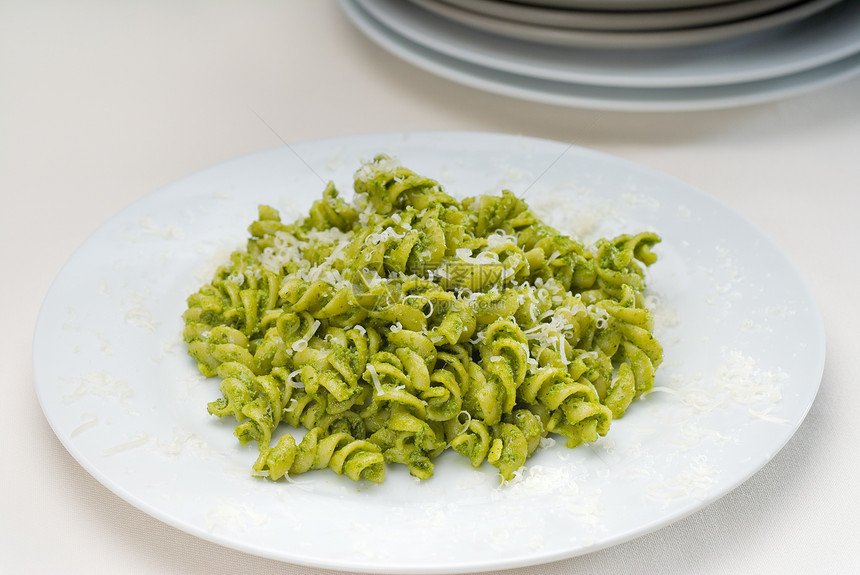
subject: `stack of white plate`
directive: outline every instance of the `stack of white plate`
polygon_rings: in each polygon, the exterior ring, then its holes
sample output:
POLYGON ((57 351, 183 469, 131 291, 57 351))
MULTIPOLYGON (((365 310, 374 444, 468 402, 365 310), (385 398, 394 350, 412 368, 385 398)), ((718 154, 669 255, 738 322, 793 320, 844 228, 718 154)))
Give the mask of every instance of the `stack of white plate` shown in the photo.
POLYGON ((485 90, 534 101, 599 109, 652 111, 720 108, 763 102, 819 88, 860 74, 860 0, 340 0, 342 7, 354 24, 379 45, 400 57, 440 76, 485 90))

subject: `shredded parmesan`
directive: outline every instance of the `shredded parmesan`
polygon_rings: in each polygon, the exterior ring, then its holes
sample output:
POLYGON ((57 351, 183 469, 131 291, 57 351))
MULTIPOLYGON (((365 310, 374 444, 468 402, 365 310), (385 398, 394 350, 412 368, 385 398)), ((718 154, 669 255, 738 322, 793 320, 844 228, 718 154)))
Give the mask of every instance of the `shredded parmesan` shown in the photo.
POLYGON ((81 433, 96 426, 98 423, 98 416, 93 413, 83 414, 81 419, 84 421, 71 432, 70 437, 74 438, 81 433))
POLYGON ((144 433, 139 433, 135 439, 129 441, 103 450, 103 456, 111 456, 146 445, 150 440, 148 434, 144 433))
POLYGON ((287 376, 286 384, 291 387, 296 389, 300 389, 304 388, 303 382, 299 381, 294 381, 293 378, 297 375, 301 373, 301 369, 292 372, 287 376))
POLYGON ((377 395, 383 395, 384 393, 378 374, 375 368, 372 364, 367 364, 367 371, 370 373, 374 387, 376 391, 377 395))

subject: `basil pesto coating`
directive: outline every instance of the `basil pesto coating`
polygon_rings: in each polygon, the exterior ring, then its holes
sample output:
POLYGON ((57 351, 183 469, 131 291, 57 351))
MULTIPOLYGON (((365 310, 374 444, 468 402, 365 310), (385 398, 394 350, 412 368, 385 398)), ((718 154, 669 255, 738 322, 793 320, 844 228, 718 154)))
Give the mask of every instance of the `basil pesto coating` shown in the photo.
POLYGON ((260 451, 252 471, 273 480, 325 467, 356 480, 383 481, 387 463, 400 463, 422 480, 433 475, 433 459, 450 447, 477 468, 487 461, 498 469, 502 480, 510 480, 549 433, 563 436, 571 448, 606 434, 613 419, 621 418, 633 399, 652 388, 663 350, 654 335, 652 314, 644 307, 644 267, 657 260, 651 249, 661 239, 651 232, 600 240, 590 248, 542 223, 523 201, 508 191, 456 201, 437 182, 412 172, 387 156, 379 156, 355 172, 354 199, 347 203, 330 183, 304 219, 284 224, 275 208, 259 206, 259 218, 250 225, 246 250, 234 252, 210 282, 188 298, 183 336, 201 374, 219 377, 221 397, 207 406, 211 415, 235 417, 239 442, 255 441, 260 451), (305 432, 298 443, 288 432, 275 439, 281 425, 305 432))

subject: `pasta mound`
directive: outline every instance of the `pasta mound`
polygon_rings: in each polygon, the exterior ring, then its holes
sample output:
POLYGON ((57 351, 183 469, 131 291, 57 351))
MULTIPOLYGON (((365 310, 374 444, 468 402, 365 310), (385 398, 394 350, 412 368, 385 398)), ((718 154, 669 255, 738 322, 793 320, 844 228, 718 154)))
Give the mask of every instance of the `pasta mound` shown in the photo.
POLYGON ((384 481, 386 463, 403 463, 412 475, 423 480, 433 475, 433 459, 450 447, 477 468, 487 460, 505 481, 511 479, 549 433, 562 435, 571 448, 607 434, 611 421, 622 416, 634 398, 651 389, 663 349, 652 333, 653 319, 643 302, 644 267, 657 260, 651 248, 661 240, 653 232, 602 239, 589 248, 542 223, 525 203, 510 192, 454 200, 437 182, 417 174, 382 155, 355 172, 353 202, 343 200, 331 182, 305 218, 286 224, 272 207, 259 206, 259 218, 250 225, 247 250, 235 252, 210 283, 188 298, 183 336, 201 373, 220 378, 221 397, 207 406, 211 414, 236 418, 235 434, 242 444, 255 440, 260 450, 252 471, 271 480, 327 467, 354 480, 384 481), (289 432, 273 437, 281 423, 307 430, 298 444, 289 432))

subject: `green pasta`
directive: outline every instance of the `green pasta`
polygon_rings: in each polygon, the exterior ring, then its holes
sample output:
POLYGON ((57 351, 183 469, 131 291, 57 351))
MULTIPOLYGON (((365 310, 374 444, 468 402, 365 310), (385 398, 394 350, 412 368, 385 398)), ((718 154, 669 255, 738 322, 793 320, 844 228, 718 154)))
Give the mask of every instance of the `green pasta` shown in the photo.
POLYGON ((663 350, 652 332, 653 318, 644 305, 644 268, 657 260, 651 249, 661 238, 650 232, 599 240, 591 249, 541 222, 523 201, 510 192, 454 200, 437 182, 412 172, 387 156, 379 156, 356 171, 353 202, 346 202, 330 183, 305 218, 286 224, 272 207, 260 206, 245 251, 236 251, 210 282, 188 298, 183 336, 201 374, 219 377, 221 397, 207 406, 211 415, 236 418, 235 434, 242 444, 253 441, 260 447, 253 473, 273 480, 325 467, 356 480, 383 481, 387 462, 404 464, 413 476, 424 479, 433 475, 433 460, 450 447, 477 468, 486 461, 498 469, 501 480, 510 480, 549 433, 563 436, 570 448, 606 435, 612 420, 622 417, 634 399, 652 388, 663 350), (306 430, 300 442, 287 432, 275 438, 281 425, 306 430))

